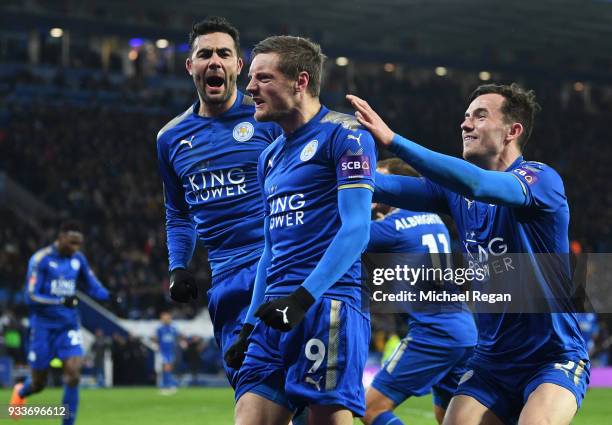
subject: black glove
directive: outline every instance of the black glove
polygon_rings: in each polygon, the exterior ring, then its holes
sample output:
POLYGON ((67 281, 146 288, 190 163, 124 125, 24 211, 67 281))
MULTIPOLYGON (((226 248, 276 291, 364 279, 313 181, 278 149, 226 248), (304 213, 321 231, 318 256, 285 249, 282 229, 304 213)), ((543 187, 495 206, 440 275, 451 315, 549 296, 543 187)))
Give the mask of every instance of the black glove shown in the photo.
POLYGON ((241 366, 245 358, 245 356, 248 346, 248 338, 254 329, 254 325, 247 323, 245 323, 242 327, 235 342, 231 345, 224 355, 224 359, 227 365, 234 369, 238 370, 241 366))
POLYGON ((182 268, 177 268, 170 272, 170 288, 169 286, 170 297, 175 301, 183 303, 187 303, 192 299, 197 300, 198 292, 194 276, 188 271, 182 268))
POLYGON ((70 308, 76 308, 79 302, 77 297, 73 295, 74 296, 68 296, 63 298, 63 305, 70 308))
POLYGON ((255 316, 261 319, 267 325, 275 329, 283 331, 289 331, 301 321, 310 307, 315 301, 312 295, 301 285, 298 289, 288 296, 279 298, 261 305, 256 312, 255 316))

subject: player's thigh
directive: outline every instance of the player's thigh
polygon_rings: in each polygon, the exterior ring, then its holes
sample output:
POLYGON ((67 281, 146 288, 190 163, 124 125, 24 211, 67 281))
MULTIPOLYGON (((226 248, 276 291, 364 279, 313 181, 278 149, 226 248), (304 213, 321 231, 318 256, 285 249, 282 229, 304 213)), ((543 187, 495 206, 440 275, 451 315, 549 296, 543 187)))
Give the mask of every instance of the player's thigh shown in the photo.
POLYGON ((558 385, 550 383, 543 383, 538 386, 529 396, 528 400, 521 412, 519 420, 519 425, 566 425, 570 424, 577 410, 577 404, 575 396, 571 391, 558 385))
POLYGON ((363 422, 368 425, 372 423, 377 416, 384 412, 394 410, 396 406, 395 402, 373 387, 369 387, 366 392, 366 411, 365 415, 362 419, 363 422))
POLYGON ((360 312, 358 308, 336 299, 322 298, 313 305, 300 325, 282 337, 281 342, 283 361, 287 370, 285 389, 287 396, 309 406, 318 405, 342 405, 360 417, 365 414, 365 391, 362 381, 363 371, 367 357, 370 333, 370 324, 369 317, 360 312))
POLYGON ((73 356, 63 360, 63 370, 65 375, 79 377, 81 371, 83 363, 82 357, 78 356, 73 356))
POLYGON ((247 392, 239 398, 236 404, 235 411, 235 425, 286 425, 290 422, 293 412, 283 406, 254 393, 247 392))
MULTIPOLYGON (((84 352, 82 346, 82 334, 79 327, 72 328, 69 328, 58 331, 55 335, 52 342, 55 354, 64 362, 69 359, 75 357, 83 358, 84 352)), ((77 362, 74 359, 73 362, 77 362)))
POLYGON ((473 397, 465 395, 459 395, 452 398, 445 415, 443 425, 504 425, 502 421, 488 408, 473 397))
POLYGON ((435 405, 433 407, 434 411, 434 415, 438 424, 442 424, 445 416, 446 409, 438 405, 433 404, 435 405))
POLYGON ((335 405, 315 405, 310 407, 309 419, 308 424, 311 425, 353 425, 353 413, 343 406, 335 405))

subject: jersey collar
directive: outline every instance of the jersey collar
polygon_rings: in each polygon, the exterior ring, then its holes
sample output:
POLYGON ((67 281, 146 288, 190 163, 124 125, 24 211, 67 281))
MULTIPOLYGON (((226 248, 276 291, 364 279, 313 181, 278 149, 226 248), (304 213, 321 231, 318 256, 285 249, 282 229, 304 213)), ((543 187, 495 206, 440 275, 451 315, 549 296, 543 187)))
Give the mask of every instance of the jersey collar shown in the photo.
POLYGON ((291 141, 299 138, 303 135, 307 134, 310 130, 320 123, 322 119, 329 111, 329 109, 322 105, 318 113, 306 123, 294 131, 293 133, 286 135, 286 140, 291 141))
POLYGON ((505 170, 506 172, 514 170, 514 169, 519 167, 520 165, 524 160, 522 155, 521 155, 505 170))

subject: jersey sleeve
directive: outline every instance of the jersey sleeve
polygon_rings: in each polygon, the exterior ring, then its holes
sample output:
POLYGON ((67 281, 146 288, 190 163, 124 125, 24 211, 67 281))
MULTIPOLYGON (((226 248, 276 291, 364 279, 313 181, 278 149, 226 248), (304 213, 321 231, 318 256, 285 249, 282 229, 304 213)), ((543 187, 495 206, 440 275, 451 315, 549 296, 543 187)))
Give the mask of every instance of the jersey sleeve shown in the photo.
POLYGON ((30 261, 28 268, 27 283, 27 295, 32 302, 43 304, 60 304, 63 300, 56 296, 43 293, 43 287, 47 272, 48 263, 45 257, 39 258, 35 255, 30 261))
POLYGON ((192 257, 195 248, 196 236, 195 226, 190 216, 189 209, 184 197, 184 192, 181 184, 168 158, 168 147, 165 141, 160 137, 157 142, 158 165, 163 184, 164 203, 166 215, 166 222, 167 242, 169 258, 169 270, 173 270, 177 268, 187 268, 192 257))
POLYGON ((92 270, 89 265, 87 260, 84 255, 79 255, 79 260, 81 263, 81 267, 79 272, 82 280, 85 284, 85 292, 89 295, 96 299, 101 301, 105 301, 109 299, 110 295, 108 291, 101 283, 97 278, 92 270))
POLYGON ((558 173, 552 168, 542 163, 536 162, 525 162, 511 172, 519 181, 527 198, 527 207, 549 212, 554 212, 561 206, 567 203, 567 201, 562 180, 558 173))
POLYGON ((362 129, 356 130, 344 130, 339 132, 335 138, 332 148, 333 161, 336 168, 337 184, 337 189, 360 188, 365 188, 374 192, 374 179, 376 164, 376 152, 375 143, 370 133, 362 129))

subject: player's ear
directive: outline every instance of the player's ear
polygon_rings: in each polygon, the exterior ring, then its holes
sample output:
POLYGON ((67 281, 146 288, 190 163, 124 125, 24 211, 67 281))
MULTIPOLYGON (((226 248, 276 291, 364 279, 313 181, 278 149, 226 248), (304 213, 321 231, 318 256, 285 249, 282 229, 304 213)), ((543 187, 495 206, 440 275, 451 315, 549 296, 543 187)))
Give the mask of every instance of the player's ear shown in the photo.
POLYGON ((296 80, 294 84, 294 90, 296 93, 301 92, 305 92, 308 86, 309 80, 309 74, 305 71, 301 71, 298 75, 296 80))
POLYGON ((244 64, 242 57, 238 57, 238 65, 237 72, 238 76, 240 74, 244 64))
POLYGON ((188 57, 186 60, 185 64, 187 72, 190 74, 188 75, 193 75, 192 72, 192 62, 191 57, 188 57))
POLYGON ((506 139, 509 142, 514 140, 518 140, 524 132, 524 128, 522 124, 517 122, 513 122, 510 126, 507 133, 506 139))

